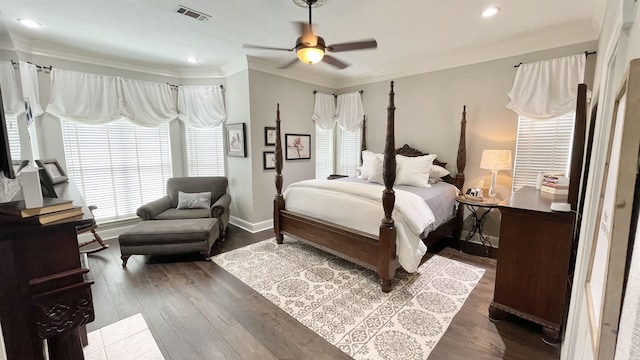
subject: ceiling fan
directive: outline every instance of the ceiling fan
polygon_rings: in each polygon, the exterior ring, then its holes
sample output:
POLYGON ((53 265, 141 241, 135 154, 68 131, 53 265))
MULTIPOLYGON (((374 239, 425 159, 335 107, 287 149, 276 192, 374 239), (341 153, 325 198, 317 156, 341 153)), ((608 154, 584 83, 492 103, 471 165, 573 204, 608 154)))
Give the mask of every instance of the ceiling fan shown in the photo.
POLYGON ((323 61, 340 69, 344 69, 350 65, 330 55, 326 54, 327 51, 332 52, 337 52, 366 49, 373 49, 377 48, 377 43, 375 39, 329 45, 327 46, 323 38, 313 33, 312 26, 312 6, 319 0, 303 0, 308 5, 309 13, 309 23, 297 22, 300 27, 300 35, 296 41, 296 45, 292 48, 285 48, 271 47, 247 44, 243 46, 247 48, 287 51, 296 51, 297 58, 279 68, 283 69, 290 67, 298 61, 308 64, 314 64, 323 61))

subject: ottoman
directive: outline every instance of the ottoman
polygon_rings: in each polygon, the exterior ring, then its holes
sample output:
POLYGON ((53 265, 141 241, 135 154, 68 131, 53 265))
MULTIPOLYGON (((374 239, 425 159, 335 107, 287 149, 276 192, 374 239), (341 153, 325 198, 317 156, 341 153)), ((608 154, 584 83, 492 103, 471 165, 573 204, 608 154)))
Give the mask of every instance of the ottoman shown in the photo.
POLYGON ((166 255, 199 252, 209 261, 212 246, 219 236, 219 228, 217 218, 199 218, 193 219, 155 220, 142 221, 129 230, 121 234, 118 238, 121 252, 122 266, 125 267, 130 255, 166 255))

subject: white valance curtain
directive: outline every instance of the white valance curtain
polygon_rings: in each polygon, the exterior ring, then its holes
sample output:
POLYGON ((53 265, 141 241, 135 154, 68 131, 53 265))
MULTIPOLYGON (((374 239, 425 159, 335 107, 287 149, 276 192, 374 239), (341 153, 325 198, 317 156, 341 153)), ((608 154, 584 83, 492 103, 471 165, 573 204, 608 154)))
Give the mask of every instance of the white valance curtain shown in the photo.
POLYGON ((323 130, 328 130, 333 129, 334 125, 336 121, 336 113, 335 100, 333 95, 317 92, 316 91, 314 111, 312 117, 312 119, 319 128, 323 130))
POLYGON ((102 124, 118 120, 123 117, 121 109, 119 78, 114 76, 109 76, 63 70, 53 68, 50 74, 51 80, 51 94, 49 103, 45 111, 59 118, 63 118, 87 124, 102 124))
POLYGON ((169 85, 121 78, 117 77, 53 69, 51 73, 51 99, 46 111, 55 116, 89 124, 101 124, 125 118, 138 125, 149 127, 155 127, 177 118, 190 125, 198 128, 215 127, 226 120, 226 114, 220 86, 180 86, 177 97, 169 85))
POLYGON ((5 116, 10 119, 16 119, 24 110, 23 100, 19 95, 18 85, 14 68, 10 61, 0 61, 0 85, 2 92, 2 98, 5 116))
POLYGON ((518 114, 529 118, 542 119, 557 117, 575 110, 578 84, 584 81, 586 54, 581 54, 531 63, 521 64, 518 68, 513 86, 508 95, 510 99, 507 108, 512 110, 518 114))
POLYGON ((23 96, 29 100, 29 103, 33 116, 41 116, 44 112, 40 104, 38 75, 37 73, 38 69, 37 66, 23 61, 19 61, 20 74, 23 96))
POLYGON ((180 120, 189 125, 196 128, 211 128, 217 126, 226 121, 226 112, 222 95, 222 88, 219 86, 180 86, 178 89, 178 100, 177 107, 180 120))
POLYGON ((165 84, 120 78, 121 92, 122 115, 135 124, 147 127, 156 127, 175 119, 178 117, 176 102, 176 96, 169 84, 165 84))
POLYGON ((359 130, 364 119, 364 112, 360 92, 356 92, 352 93, 338 95, 337 99, 336 116, 337 122, 341 129, 348 132, 354 132, 359 130))

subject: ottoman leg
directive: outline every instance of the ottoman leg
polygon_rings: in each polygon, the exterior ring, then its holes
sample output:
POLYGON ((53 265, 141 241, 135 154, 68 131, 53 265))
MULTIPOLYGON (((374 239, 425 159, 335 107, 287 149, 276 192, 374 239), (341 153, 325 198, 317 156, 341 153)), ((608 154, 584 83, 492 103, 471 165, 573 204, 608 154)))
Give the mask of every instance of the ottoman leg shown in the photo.
POLYGON ((122 267, 125 268, 128 260, 131 255, 121 255, 122 263, 122 267))
POLYGON ((205 260, 209 261, 210 259, 210 253, 205 251, 201 251, 200 253, 205 257, 205 260))

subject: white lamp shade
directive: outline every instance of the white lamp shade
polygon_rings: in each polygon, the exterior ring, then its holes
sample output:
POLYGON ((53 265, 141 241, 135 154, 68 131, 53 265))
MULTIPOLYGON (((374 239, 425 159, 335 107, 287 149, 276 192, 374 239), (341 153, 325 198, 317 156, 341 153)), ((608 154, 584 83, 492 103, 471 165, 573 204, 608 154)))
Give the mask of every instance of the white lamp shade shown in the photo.
POLYGON ((493 170, 508 170, 512 168, 512 154, 511 150, 483 150, 482 156, 480 164, 480 168, 484 169, 493 170))

